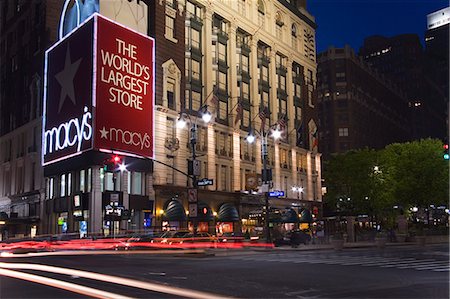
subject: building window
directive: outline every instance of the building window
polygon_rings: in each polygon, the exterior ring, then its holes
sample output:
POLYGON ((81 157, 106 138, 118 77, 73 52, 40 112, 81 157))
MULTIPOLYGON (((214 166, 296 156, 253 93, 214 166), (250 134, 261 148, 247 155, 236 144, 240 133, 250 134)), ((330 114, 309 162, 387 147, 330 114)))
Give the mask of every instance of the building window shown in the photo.
POLYGON ((200 61, 192 60, 192 66, 191 70, 192 75, 192 79, 200 81, 201 67, 200 61))
POLYGON ((16 178, 16 193, 18 193, 19 194, 24 192, 24 174, 23 167, 17 167, 16 169, 17 173, 16 178))
POLYGON ((284 91, 285 93, 286 89, 286 77, 280 74, 277 76, 278 86, 279 91, 284 91))
POLYGON ((200 32, 198 30, 192 29, 191 30, 191 43, 192 47, 199 50, 201 49, 201 45, 200 32))
POLYGON ((103 192, 104 190, 111 191, 120 191, 121 181, 121 173, 119 172, 104 172, 103 177, 104 182, 103 184, 104 188, 103 192))
POLYGON ((313 97, 314 82, 313 79, 313 72, 310 70, 308 70, 307 73, 308 74, 307 81, 307 85, 308 91, 307 89, 308 95, 308 103, 310 107, 314 108, 313 97))
POLYGON ((257 3, 258 11, 258 23, 260 27, 264 27, 265 19, 265 9, 263 0, 258 0, 258 5, 257 3))
POLYGON ((221 165, 221 169, 220 184, 220 190, 225 191, 227 190, 228 174, 227 166, 221 165))
POLYGON ((292 48, 296 50, 298 49, 297 40, 297 28, 295 24, 292 24, 291 31, 291 44, 292 48))
POLYGON ((68 173, 67 176, 67 196, 70 196, 72 192, 72 173, 68 173))
POLYGON ((339 128, 338 131, 339 137, 344 137, 348 136, 348 128, 339 128))
POLYGON ((221 101, 219 103, 219 118, 222 120, 227 120, 227 102, 221 101))
POLYGON ((243 55, 242 54, 241 61, 241 68, 243 72, 249 73, 249 56, 243 55))
POLYGON ((175 18, 169 15, 166 15, 165 22, 166 23, 165 30, 165 37, 170 40, 174 40, 175 36, 175 18))
POLYGON ((226 45, 221 43, 218 43, 218 57, 219 61, 226 62, 226 45))
POLYGON ((279 99, 279 113, 282 115, 287 115, 287 101, 284 99, 279 99))
POLYGON ((191 109, 195 111, 198 111, 200 109, 201 105, 201 94, 198 92, 192 91, 191 96, 192 94, 192 102, 191 109))
POLYGON ((218 72, 218 86, 220 90, 225 91, 227 90, 227 74, 222 72, 218 72))
POLYGON ((66 195, 66 174, 62 174, 60 178, 60 195, 61 197, 65 197, 66 195))
POLYGON ((79 188, 80 186, 79 190, 82 192, 85 192, 86 191, 85 176, 85 171, 84 169, 79 171, 81 172, 79 173, 80 177, 80 183, 79 188))
POLYGON ((336 73, 336 79, 341 79, 337 81, 340 81, 345 80, 346 75, 345 72, 340 72, 336 73))
POLYGON ((5 170, 4 172, 3 170, 3 176, 4 190, 3 194, 6 196, 12 195, 11 194, 11 179, 10 172, 9 170, 5 170))
POLYGON ((168 79, 167 82, 167 95, 166 93, 167 99, 167 104, 168 108, 174 110, 176 109, 175 104, 175 84, 174 80, 170 79, 168 79))
POLYGON ((48 186, 48 192, 47 194, 49 195, 49 199, 53 199, 54 197, 54 179, 52 176, 50 179, 49 177, 48 183, 49 181, 48 186))
POLYGON ((261 66, 260 71, 260 80, 265 81, 263 82, 268 82, 269 80, 269 70, 267 66, 261 66))
POLYGON ((31 180, 30 189, 32 192, 35 188, 35 186, 36 172, 35 174, 36 168, 36 163, 34 162, 32 162, 31 167, 31 180))
POLYGON ((141 172, 132 172, 128 174, 130 175, 129 181, 131 194, 140 195, 145 195, 145 173, 141 172))
POLYGON ((238 0, 238 11, 241 15, 245 17, 246 15, 246 1, 244 0, 238 0))
POLYGON ((283 37, 282 34, 282 25, 276 24, 276 35, 277 39, 281 41, 283 37))
POLYGON ((243 112, 243 126, 245 127, 249 127, 250 123, 250 111, 246 109, 244 109, 243 112))
POLYGON ((176 8, 175 5, 175 0, 166 0, 166 6, 172 8, 176 8))

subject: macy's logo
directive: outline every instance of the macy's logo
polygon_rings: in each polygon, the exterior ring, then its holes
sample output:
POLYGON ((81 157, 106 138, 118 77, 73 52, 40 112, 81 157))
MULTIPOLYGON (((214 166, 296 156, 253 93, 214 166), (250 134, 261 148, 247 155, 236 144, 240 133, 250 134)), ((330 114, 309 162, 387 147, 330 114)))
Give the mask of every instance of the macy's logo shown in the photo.
POLYGON ((142 150, 144 148, 151 148, 151 136, 147 133, 144 134, 115 128, 109 128, 109 130, 104 127, 100 130, 101 139, 106 139, 110 141, 122 143, 128 145, 132 145, 138 147, 142 150))

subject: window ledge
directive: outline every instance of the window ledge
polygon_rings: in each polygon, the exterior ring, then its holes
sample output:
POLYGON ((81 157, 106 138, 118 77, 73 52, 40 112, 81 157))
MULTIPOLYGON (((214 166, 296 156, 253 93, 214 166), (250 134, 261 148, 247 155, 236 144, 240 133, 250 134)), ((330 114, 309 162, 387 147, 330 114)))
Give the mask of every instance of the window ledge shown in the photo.
POLYGON ((166 34, 164 35, 166 39, 174 43, 178 43, 178 40, 166 34))

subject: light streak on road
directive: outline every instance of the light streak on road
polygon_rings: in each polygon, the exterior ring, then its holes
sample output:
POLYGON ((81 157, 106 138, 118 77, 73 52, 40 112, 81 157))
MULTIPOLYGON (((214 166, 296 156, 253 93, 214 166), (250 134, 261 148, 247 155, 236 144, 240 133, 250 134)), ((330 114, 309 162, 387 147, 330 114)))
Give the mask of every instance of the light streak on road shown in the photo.
POLYGON ((116 294, 76 284, 55 279, 50 278, 22 272, 5 269, 0 269, 0 275, 6 276, 14 278, 28 281, 45 285, 61 289, 80 294, 91 297, 105 299, 131 299, 131 297, 116 294))
POLYGON ((0 243, 0 251, 7 252, 21 252, 32 251, 36 252, 49 251, 72 250, 125 250, 137 248, 156 249, 191 249, 214 248, 239 249, 249 247, 261 247, 272 248, 274 244, 255 242, 257 241, 244 242, 243 238, 212 238, 193 237, 191 238, 156 238, 150 242, 136 242, 131 238, 107 239, 99 239, 95 240, 85 239, 78 239, 63 241, 22 241, 10 243, 0 243))
POLYGON ((118 284, 143 289, 150 291, 168 294, 178 296, 185 298, 202 299, 221 299, 230 298, 211 293, 175 287, 154 283, 146 282, 125 278, 92 272, 66 268, 36 264, 14 263, 8 263, 0 262, 0 268, 7 269, 12 269, 31 270, 48 272, 91 279, 105 282, 118 284))
POLYGON ((171 250, 166 250, 150 251, 146 250, 124 251, 111 250, 93 251, 89 250, 67 251, 41 252, 22 253, 18 253, 2 252, 0 255, 1 257, 14 258, 35 257, 50 256, 61 256, 92 255, 133 255, 137 254, 154 255, 163 255, 186 254, 204 254, 206 250, 198 249, 192 250, 182 250, 177 251, 171 250))

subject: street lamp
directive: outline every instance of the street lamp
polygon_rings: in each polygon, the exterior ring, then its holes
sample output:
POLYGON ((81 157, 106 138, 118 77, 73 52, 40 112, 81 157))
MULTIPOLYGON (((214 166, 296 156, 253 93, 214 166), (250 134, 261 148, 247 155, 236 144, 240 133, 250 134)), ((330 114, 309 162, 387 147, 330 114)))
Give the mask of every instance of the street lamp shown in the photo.
MULTIPOLYGON (((249 133, 246 139, 248 143, 253 143, 256 138, 255 133, 261 137, 262 148, 263 170, 263 185, 266 186, 268 182, 268 176, 267 178, 268 171, 267 166, 268 146, 267 138, 270 132, 272 137, 276 140, 280 138, 282 131, 280 130, 280 126, 277 122, 277 124, 270 126, 268 130, 266 131, 262 128, 261 132, 254 130, 250 129, 249 133)), ((265 216, 266 238, 267 244, 271 242, 269 222, 269 201, 268 190, 264 190, 265 198, 265 216)))
MULTIPOLYGON (((196 154, 197 134, 198 128, 197 123, 198 119, 200 116, 205 123, 209 123, 212 118, 212 114, 208 111, 206 103, 198 111, 198 117, 195 117, 194 121, 192 120, 190 115, 185 112, 181 112, 177 121, 176 126, 181 129, 185 127, 189 123, 191 126, 190 130, 191 134, 190 143, 192 151, 192 188, 198 189, 197 182, 197 176, 200 175, 195 169, 195 165, 199 162, 196 160, 197 156, 196 154)), ((192 217, 193 219, 194 233, 196 233, 197 228, 196 217, 192 217)))
POLYGON ((293 192, 296 193, 297 193, 297 199, 300 199, 300 194, 302 195, 302 199, 303 199, 303 195, 304 189, 303 187, 295 186, 293 186, 292 189, 293 192))

